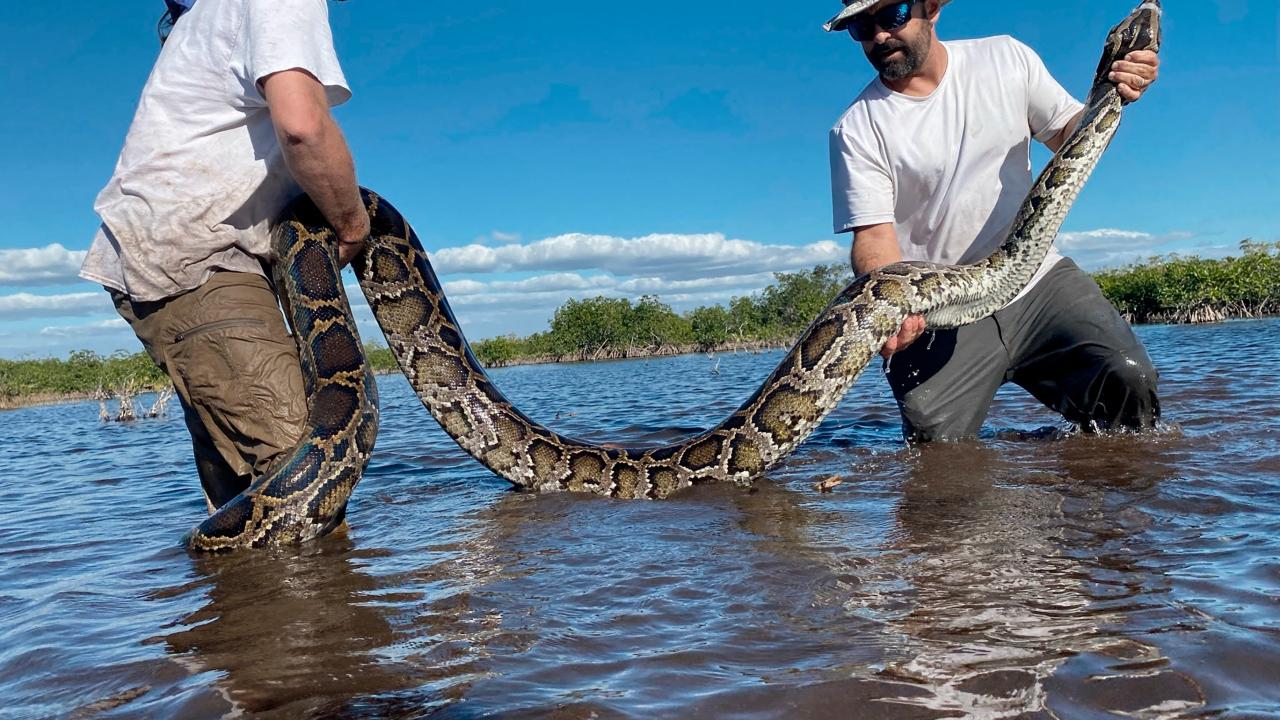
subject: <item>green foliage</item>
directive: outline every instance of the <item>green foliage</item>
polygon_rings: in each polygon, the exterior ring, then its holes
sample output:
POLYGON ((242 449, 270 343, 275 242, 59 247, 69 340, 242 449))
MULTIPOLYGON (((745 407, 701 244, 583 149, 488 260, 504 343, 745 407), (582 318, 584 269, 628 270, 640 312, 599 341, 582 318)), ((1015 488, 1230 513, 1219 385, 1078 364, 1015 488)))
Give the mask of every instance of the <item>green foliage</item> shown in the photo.
POLYGON ((472 345, 473 352, 478 360, 487 367, 501 367, 516 358, 520 347, 520 341, 512 334, 479 341, 472 345))
POLYGON ((776 282, 762 290, 754 300, 757 306, 757 315, 767 335, 771 337, 790 337, 800 334, 845 286, 853 280, 850 268, 840 265, 823 265, 808 271, 775 274, 776 282))
POLYGON ((552 347, 560 355, 580 354, 583 358, 599 354, 603 349, 623 346, 627 335, 626 320, 631 311, 630 301, 623 299, 599 297, 582 300, 570 299, 555 312, 551 323, 552 347))
POLYGON ((687 344, 693 340, 693 333, 688 320, 678 315, 668 306, 653 296, 644 296, 634 305, 627 299, 598 297, 582 300, 569 300, 557 310, 552 320, 550 332, 544 342, 550 354, 583 358, 611 356, 625 356, 666 346, 687 344))
MULTIPOLYGON (((71 396, 89 396, 101 389, 111 392, 126 387, 138 392, 157 390, 169 385, 170 381, 145 352, 129 353, 120 350, 106 357, 89 350, 75 350, 64 360, 49 358, 29 360, 0 360, 0 400, 13 400, 30 396, 60 395, 71 396)), ((392 371, 398 368, 394 355, 385 346, 370 344, 364 347, 372 368, 376 371, 392 371)))
POLYGON ((649 349, 670 345, 685 345, 693 340, 692 330, 689 320, 676 314, 668 305, 661 303, 656 296, 645 295, 631 308, 626 320, 626 337, 627 347, 649 349))
POLYGON ((687 319, 691 328, 693 340, 700 348, 705 349, 713 348, 727 342, 731 339, 732 318, 727 308, 718 305, 699 307, 687 314, 687 319))
POLYGON ((1146 263, 1098 273, 1095 277, 1105 296, 1123 313, 1136 322, 1182 322, 1274 314, 1280 299, 1280 243, 1260 243, 1247 239, 1240 243, 1241 256, 1218 259, 1206 259, 1173 255, 1153 258, 1146 263))
POLYGON ((398 363, 392 351, 387 347, 377 343, 369 343, 364 345, 364 350, 371 369, 375 372, 383 373, 397 371, 399 368, 398 363))
POLYGON ((100 387, 113 388, 130 385, 144 389, 157 389, 168 384, 168 380, 146 353, 129 354, 122 351, 104 357, 87 349, 72 351, 67 360, 47 359, 14 361, 0 360, 0 397, 13 398, 29 395, 53 394, 58 395, 91 394, 100 387))
POLYGON ((734 298, 727 306, 700 307, 682 316, 654 296, 644 296, 634 303, 626 299, 600 297, 569 300, 555 312, 549 331, 522 339, 509 336, 479 341, 472 346, 479 360, 487 365, 503 365, 521 359, 557 360, 620 357, 683 349, 711 349, 729 343, 772 341, 797 336, 851 279, 848 269, 837 264, 795 273, 776 273, 777 282, 754 296, 734 298))

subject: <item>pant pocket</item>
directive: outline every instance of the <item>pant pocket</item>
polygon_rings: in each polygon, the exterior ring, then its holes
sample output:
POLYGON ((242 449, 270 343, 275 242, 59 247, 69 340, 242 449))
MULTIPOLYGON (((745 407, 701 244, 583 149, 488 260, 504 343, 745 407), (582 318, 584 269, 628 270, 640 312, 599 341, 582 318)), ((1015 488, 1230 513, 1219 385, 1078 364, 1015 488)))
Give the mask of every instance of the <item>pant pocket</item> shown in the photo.
POLYGON ((306 410, 303 383, 295 346, 287 335, 280 335, 284 328, 257 318, 237 318, 213 321, 179 334, 170 348, 169 357, 173 372, 181 376, 188 402, 199 415, 218 451, 238 474, 259 473, 298 440, 305 422, 306 410))

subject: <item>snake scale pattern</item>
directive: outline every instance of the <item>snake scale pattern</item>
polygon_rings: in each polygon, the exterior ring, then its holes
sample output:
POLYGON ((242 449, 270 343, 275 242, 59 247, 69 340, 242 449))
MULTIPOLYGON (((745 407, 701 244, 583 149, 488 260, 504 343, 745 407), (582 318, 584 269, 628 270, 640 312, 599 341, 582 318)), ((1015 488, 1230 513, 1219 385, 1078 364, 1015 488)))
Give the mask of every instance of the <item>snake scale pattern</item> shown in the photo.
MULTIPOLYGON (((1159 50, 1161 10, 1158 0, 1146 0, 1109 33, 1081 123, 1037 179, 1002 246, 982 262, 964 267, 910 262, 891 265, 856 279, 821 313, 755 393, 723 422, 685 442, 652 448, 624 448, 581 442, 558 434, 527 417, 497 390, 471 351, 413 229, 389 203, 371 192, 363 191, 373 230, 367 251, 353 263, 368 302, 407 378, 424 405, 463 449, 495 473, 524 490, 585 492, 621 498, 663 498, 694 484, 713 481, 747 483, 779 463, 817 427, 909 314, 923 314, 929 329, 956 327, 982 318, 1009 302, 1033 275, 1089 175, 1116 132, 1124 102, 1106 76, 1111 63, 1134 49, 1159 50)), ((298 339, 309 403, 308 432, 297 446, 251 487, 188 534, 187 547, 204 552, 293 543, 323 535, 341 523, 349 497, 372 453, 378 422, 376 391, 333 256, 334 233, 305 197, 292 205, 275 233, 276 282, 298 339)))

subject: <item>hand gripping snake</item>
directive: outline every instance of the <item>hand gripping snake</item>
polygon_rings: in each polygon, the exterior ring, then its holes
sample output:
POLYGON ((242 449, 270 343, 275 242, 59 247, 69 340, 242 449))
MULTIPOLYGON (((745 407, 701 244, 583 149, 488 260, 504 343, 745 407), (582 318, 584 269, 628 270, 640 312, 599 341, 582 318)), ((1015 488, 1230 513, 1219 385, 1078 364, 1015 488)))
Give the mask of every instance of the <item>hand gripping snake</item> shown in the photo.
MULTIPOLYGON (((981 319, 1007 304, 1033 276, 1085 182, 1117 130, 1124 102, 1107 76, 1112 63, 1133 50, 1159 50, 1161 11, 1159 0, 1146 0, 1109 33, 1082 119, 1068 140, 1043 170, 1020 209, 1006 241, 991 256, 971 266, 942 266, 916 262, 894 263, 855 280, 817 317, 773 372, 741 407, 718 425, 684 442, 651 448, 624 448, 587 443, 564 437, 526 417, 493 385, 463 336, 428 258, 411 227, 391 205, 370 191, 361 191, 373 226, 370 244, 353 265, 369 304, 413 390, 446 432, 467 452, 498 475, 524 490, 586 492, 621 498, 663 498, 693 484, 714 481, 749 482, 780 462, 816 428, 909 314, 922 314, 929 329, 952 328, 981 319)), ((276 283, 299 343, 309 407, 306 435, 271 470, 187 535, 189 548, 208 551, 299 542, 325 534, 342 521, 348 499, 372 453, 378 422, 376 390, 347 301, 334 255, 334 234, 314 205, 304 198, 291 204, 274 235, 276 283)))

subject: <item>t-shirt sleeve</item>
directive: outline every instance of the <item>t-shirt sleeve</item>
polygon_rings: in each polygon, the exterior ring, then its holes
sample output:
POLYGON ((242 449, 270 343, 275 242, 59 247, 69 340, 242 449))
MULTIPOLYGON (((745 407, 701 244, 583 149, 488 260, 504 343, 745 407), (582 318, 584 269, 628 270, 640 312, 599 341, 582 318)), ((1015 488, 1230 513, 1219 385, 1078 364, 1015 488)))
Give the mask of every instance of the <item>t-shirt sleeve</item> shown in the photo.
POLYGON ((1083 108, 1083 104, 1074 98, 1052 77, 1041 58, 1025 44, 1010 38, 1015 50, 1021 57, 1027 73, 1028 113, 1029 128, 1035 139, 1043 143, 1052 138, 1083 108))
POLYGON ((842 124, 838 124, 829 133, 829 147, 833 209, 833 228, 836 233, 848 232, 857 227, 894 221, 895 194, 887 162, 874 143, 852 135, 842 124))
POLYGON ((249 0, 243 30, 236 49, 245 73, 246 93, 263 103, 258 85, 263 78, 283 70, 300 69, 314 76, 324 87, 330 105, 342 104, 352 96, 337 58, 329 22, 327 0, 249 0))

